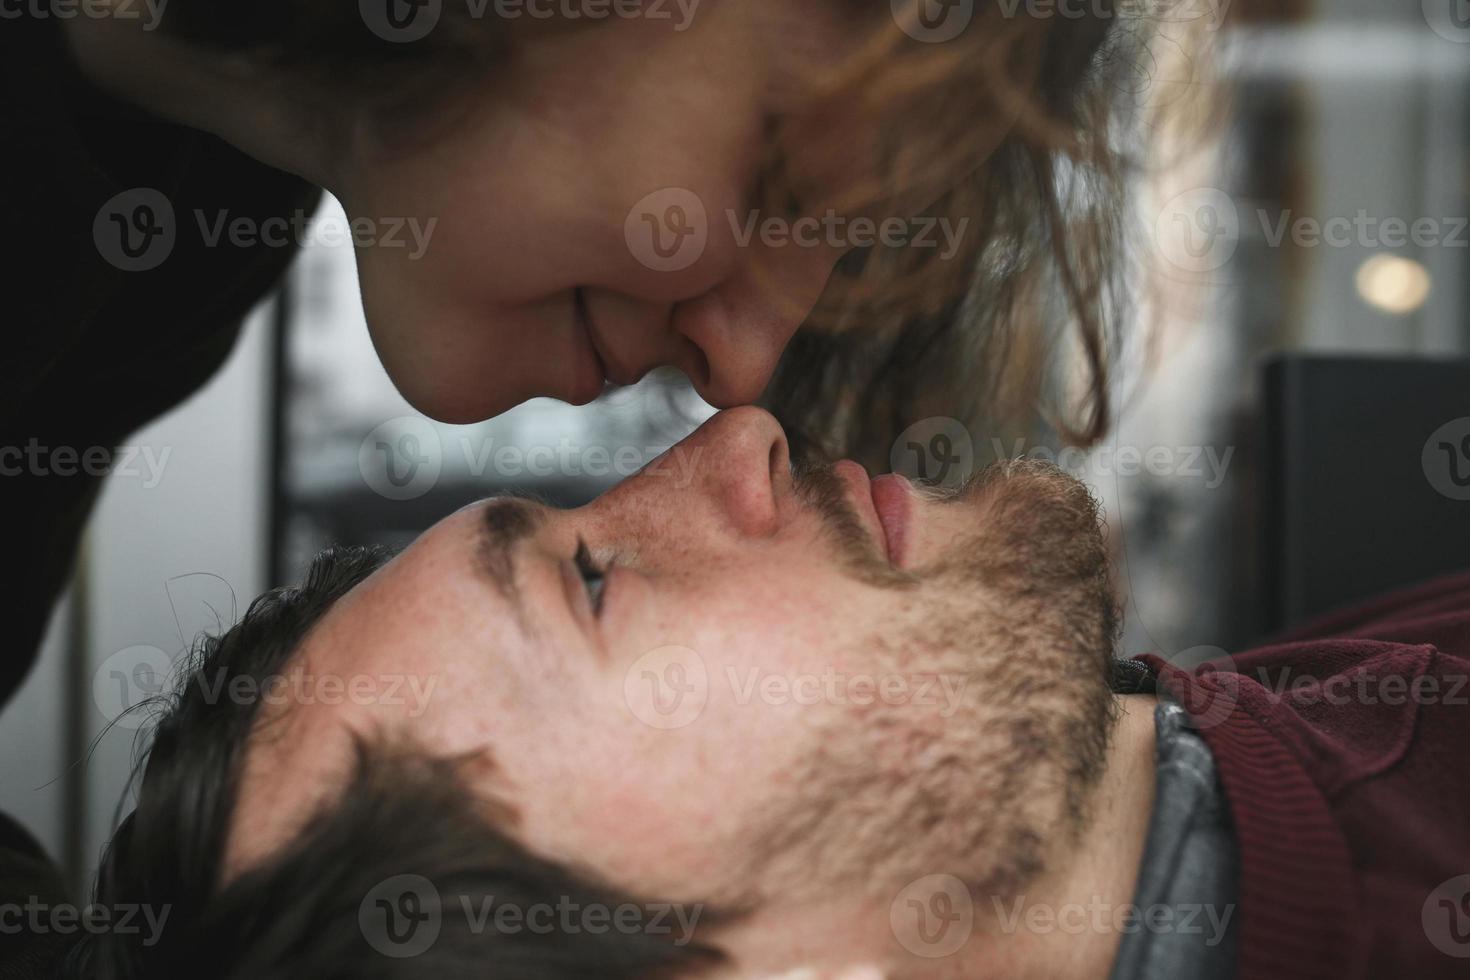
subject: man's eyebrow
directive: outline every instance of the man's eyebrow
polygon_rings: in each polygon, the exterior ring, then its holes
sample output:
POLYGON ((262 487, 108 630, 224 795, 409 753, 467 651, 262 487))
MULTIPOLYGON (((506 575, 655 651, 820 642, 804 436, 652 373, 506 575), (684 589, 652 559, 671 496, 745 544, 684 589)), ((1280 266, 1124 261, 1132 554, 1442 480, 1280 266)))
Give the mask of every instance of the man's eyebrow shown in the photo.
POLYGON ((545 508, 521 498, 505 497, 490 502, 482 508, 477 553, 479 567, 507 600, 519 604, 515 573, 514 551, 518 543, 531 536, 541 524, 545 508))

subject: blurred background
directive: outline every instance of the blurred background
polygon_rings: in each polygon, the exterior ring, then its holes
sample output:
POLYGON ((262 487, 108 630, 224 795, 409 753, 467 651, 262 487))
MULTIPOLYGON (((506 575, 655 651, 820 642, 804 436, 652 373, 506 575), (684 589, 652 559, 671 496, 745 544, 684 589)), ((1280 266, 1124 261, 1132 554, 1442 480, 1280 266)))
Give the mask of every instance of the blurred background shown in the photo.
MULTIPOLYGON (((941 433, 967 442, 967 466, 1017 454, 1047 455, 1090 483, 1106 506, 1128 624, 1122 654, 1152 650, 1183 658, 1239 647, 1333 604, 1427 576, 1470 554, 1470 379, 1465 360, 1470 339, 1470 4, 1463 0, 1330 0, 1236 4, 1223 27, 1206 29, 1209 57, 1176 38, 1161 39, 1147 97, 1213 115, 1211 126, 1182 126, 1165 166, 1139 177, 1140 265, 1152 269, 1139 318, 1157 325, 1119 382, 1120 423, 1106 444, 1087 454, 1063 453, 1042 429, 1023 439, 947 430, 942 420, 920 423, 919 446, 941 433)), ((96 863, 134 757, 137 723, 107 724, 162 684, 170 664, 199 631, 229 625, 264 588, 293 581, 314 552, 330 542, 404 542, 458 505, 507 488, 575 506, 639 468, 710 413, 677 379, 658 375, 583 410, 543 400, 476 427, 434 425, 415 415, 390 386, 364 331, 350 247, 317 244, 305 251, 279 296, 256 311, 227 369, 186 405, 128 440, 133 462, 114 473, 93 519, 74 586, 52 620, 41 663, 0 721, 0 807, 28 825, 82 886, 96 863)), ((1224 0, 1179 7, 1216 17, 1224 0)), ((331 201, 316 222, 346 221, 331 201)), ((895 468, 922 467, 895 446, 895 468)))

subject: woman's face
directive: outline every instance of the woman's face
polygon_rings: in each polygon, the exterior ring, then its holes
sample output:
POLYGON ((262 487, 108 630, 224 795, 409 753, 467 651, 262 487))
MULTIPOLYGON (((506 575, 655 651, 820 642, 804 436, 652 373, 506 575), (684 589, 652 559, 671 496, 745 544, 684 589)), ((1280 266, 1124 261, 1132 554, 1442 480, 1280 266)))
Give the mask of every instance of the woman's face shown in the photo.
MULTIPOLYGON (((606 382, 630 384, 657 365, 672 365, 687 374, 706 401, 723 408, 757 399, 789 339, 817 300, 853 236, 819 213, 755 211, 770 132, 801 105, 813 69, 833 64, 872 29, 851 19, 840 0, 483 0, 484 26, 507 39, 505 59, 460 83, 452 99, 359 100, 334 96, 279 71, 242 64, 122 22, 77 20, 68 26, 79 61, 99 82, 161 114, 211 132, 268 164, 305 176, 337 195, 350 216, 384 232, 384 242, 356 246, 362 293, 372 338, 393 381, 416 409, 445 422, 481 421, 536 395, 583 403, 596 397, 606 382), (388 244, 389 229, 411 221, 426 235, 422 249, 404 232, 388 244)), ((365 18, 382 3, 396 30, 437 9, 439 0, 362 0, 365 18)), ((806 182, 840 179, 872 158, 853 141, 834 149, 842 162, 806 182)))

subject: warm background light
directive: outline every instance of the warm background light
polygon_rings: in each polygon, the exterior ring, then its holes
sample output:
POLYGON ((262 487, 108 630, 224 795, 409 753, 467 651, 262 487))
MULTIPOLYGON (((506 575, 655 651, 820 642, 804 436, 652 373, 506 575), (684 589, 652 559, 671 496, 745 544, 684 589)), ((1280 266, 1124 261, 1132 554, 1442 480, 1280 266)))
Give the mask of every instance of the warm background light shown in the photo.
POLYGON ((1390 255, 1377 255, 1363 263, 1356 275, 1357 288, 1361 297, 1370 305, 1387 313, 1403 315, 1416 311, 1424 305, 1432 289, 1432 279, 1427 269, 1418 261, 1390 255))

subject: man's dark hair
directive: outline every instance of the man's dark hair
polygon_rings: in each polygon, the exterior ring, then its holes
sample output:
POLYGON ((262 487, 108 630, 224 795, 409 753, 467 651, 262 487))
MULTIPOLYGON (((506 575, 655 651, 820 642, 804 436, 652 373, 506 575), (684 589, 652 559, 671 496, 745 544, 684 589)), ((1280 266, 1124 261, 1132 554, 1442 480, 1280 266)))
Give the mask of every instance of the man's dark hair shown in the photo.
MULTIPOLYGON (((63 975, 73 978, 310 978, 628 978, 690 976, 724 960, 723 953, 680 932, 679 918, 658 914, 675 904, 642 902, 587 874, 532 853, 511 836, 512 810, 474 791, 464 775, 469 759, 440 759, 387 736, 360 740, 347 788, 315 813, 294 840, 243 873, 227 877, 224 859, 248 744, 258 719, 260 699, 219 697, 238 678, 248 679, 243 689, 258 691, 281 673, 305 636, 339 598, 385 562, 383 550, 339 549, 318 556, 301 588, 277 589, 256 599, 237 626, 197 646, 183 680, 166 704, 141 771, 137 808, 120 825, 103 855, 94 902, 109 909, 146 909, 165 922, 156 935, 137 927, 88 935, 70 954, 63 975), (598 922, 583 928, 545 910, 598 910, 598 922)), ((694 906, 697 925, 708 927, 717 918, 694 906)))

